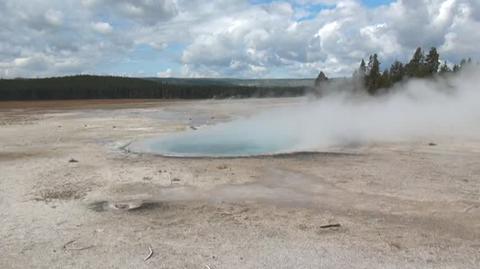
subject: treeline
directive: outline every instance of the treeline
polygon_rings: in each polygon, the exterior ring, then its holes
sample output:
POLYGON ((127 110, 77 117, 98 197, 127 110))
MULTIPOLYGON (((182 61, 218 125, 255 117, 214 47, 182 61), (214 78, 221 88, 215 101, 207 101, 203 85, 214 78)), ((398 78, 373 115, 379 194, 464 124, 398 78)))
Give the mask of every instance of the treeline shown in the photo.
POLYGON ((359 68, 353 74, 354 85, 357 85, 356 88, 366 89, 370 95, 374 95, 379 93, 383 89, 388 89, 397 83, 410 78, 428 78, 440 74, 444 74, 459 71, 466 66, 472 64, 472 59, 463 59, 459 64, 455 64, 451 69, 445 61, 442 65, 440 62, 440 56, 435 47, 432 47, 426 56, 422 48, 417 48, 410 61, 405 64, 399 61, 395 61, 390 67, 382 71, 380 67, 381 64, 376 53, 371 55, 367 64, 362 58, 359 68))
POLYGON ((305 95, 308 90, 306 87, 258 87, 231 85, 211 85, 205 84, 197 85, 193 84, 179 85, 172 84, 146 79, 136 78, 105 76, 91 76, 84 75, 78 76, 36 79, 0 79, 0 100, 55 100, 78 99, 109 99, 130 98, 147 99, 151 98, 166 99, 201 99, 224 98, 275 97, 288 97, 305 95))

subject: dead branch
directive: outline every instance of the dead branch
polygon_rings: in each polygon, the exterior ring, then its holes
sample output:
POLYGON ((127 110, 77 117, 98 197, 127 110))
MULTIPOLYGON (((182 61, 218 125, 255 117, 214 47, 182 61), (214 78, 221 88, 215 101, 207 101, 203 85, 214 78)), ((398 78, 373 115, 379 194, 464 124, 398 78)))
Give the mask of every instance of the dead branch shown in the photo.
POLYGON ((153 255, 153 251, 151 247, 149 245, 148 250, 149 248, 149 253, 144 259, 144 261, 146 261, 150 259, 153 255))
POLYGON ((74 248, 69 248, 67 247, 78 240, 76 239, 72 240, 71 240, 64 244, 62 248, 66 251, 80 251, 92 248, 94 247, 94 245, 86 246, 88 247, 74 248))
POLYGON ((94 245, 90 245, 90 246, 79 248, 69 248, 65 250, 72 251, 80 251, 89 249, 94 247, 94 245))
POLYGON ((337 224, 332 224, 324 225, 320 226, 321 229, 336 228, 342 227, 341 226, 341 224, 335 223, 337 224))
POLYGON ((64 244, 62 248, 65 250, 67 250, 67 246, 75 242, 77 240, 75 239, 73 240, 71 240, 64 244))

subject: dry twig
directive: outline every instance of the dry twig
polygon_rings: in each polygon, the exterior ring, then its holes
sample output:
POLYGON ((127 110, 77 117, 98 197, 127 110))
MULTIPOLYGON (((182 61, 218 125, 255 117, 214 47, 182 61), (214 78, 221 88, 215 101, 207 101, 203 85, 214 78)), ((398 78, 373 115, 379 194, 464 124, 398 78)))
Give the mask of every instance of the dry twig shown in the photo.
POLYGON ((65 250, 73 251, 77 251, 86 250, 94 247, 94 245, 90 245, 90 246, 79 248, 67 249, 65 250))
POLYGON ((67 246, 75 242, 76 240, 75 238, 74 240, 68 241, 68 242, 64 244, 62 248, 65 250, 67 250, 67 246))
POLYGON ((144 259, 144 261, 146 261, 150 259, 153 255, 153 251, 151 247, 149 245, 148 250, 149 248, 149 253, 144 259))
POLYGON ((94 245, 86 246, 88 247, 74 248, 68 248, 66 247, 73 243, 77 241, 77 239, 75 239, 70 241, 69 241, 63 245, 63 249, 66 251, 79 251, 89 249, 94 247, 94 245))
POLYGON ((339 223, 335 224, 331 224, 325 225, 320 226, 321 229, 336 228, 342 227, 341 226, 341 224, 337 224, 339 223))

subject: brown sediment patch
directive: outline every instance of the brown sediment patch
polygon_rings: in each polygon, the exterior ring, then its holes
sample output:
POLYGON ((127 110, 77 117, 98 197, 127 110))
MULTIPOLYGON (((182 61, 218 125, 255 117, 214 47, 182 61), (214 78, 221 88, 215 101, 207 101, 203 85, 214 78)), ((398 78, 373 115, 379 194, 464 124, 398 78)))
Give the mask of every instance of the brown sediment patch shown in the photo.
POLYGON ((40 119, 39 117, 34 115, 35 114, 27 113, 18 113, 20 114, 14 113, 4 113, 0 114, 0 126, 19 125, 29 125, 33 124, 40 119))
POLYGON ((65 200, 63 201, 72 200, 78 200, 83 198, 87 195, 88 190, 76 185, 70 184, 59 186, 51 188, 43 189, 36 192, 33 200, 37 201, 41 201, 48 202, 56 200, 65 200))
POLYGON ((155 106, 161 104, 171 103, 173 100, 166 101, 161 99, 93 99, 89 100, 61 100, 39 101, 0 101, 0 110, 22 109, 31 110, 65 109, 74 109, 97 108, 107 109, 110 108, 114 109, 118 108, 139 107, 144 107, 155 106))
POLYGON ((146 152, 139 152, 130 150, 128 147, 131 143, 121 146, 120 150, 121 150, 128 154, 132 154, 142 156, 159 157, 175 159, 196 160, 223 159, 227 160, 244 159, 305 159, 309 159, 317 157, 340 157, 359 156, 363 155, 361 153, 345 152, 323 152, 305 151, 285 153, 271 154, 264 154, 245 156, 182 156, 170 155, 158 154, 146 152))
POLYGON ((12 161, 20 159, 34 158, 35 157, 41 156, 45 156, 45 152, 39 151, 37 152, 33 151, 30 151, 26 152, 0 152, 0 162, 3 161, 12 161))
POLYGON ((270 155, 259 156, 259 157, 270 158, 299 158, 301 159, 315 157, 340 157, 357 156, 361 155, 360 153, 344 152, 322 152, 318 151, 320 152, 299 152, 285 153, 270 155))
POLYGON ((37 201, 42 201, 63 200, 69 200, 78 199, 82 198, 85 194, 83 194, 75 190, 70 189, 60 190, 47 189, 39 192, 39 196, 34 199, 37 201))

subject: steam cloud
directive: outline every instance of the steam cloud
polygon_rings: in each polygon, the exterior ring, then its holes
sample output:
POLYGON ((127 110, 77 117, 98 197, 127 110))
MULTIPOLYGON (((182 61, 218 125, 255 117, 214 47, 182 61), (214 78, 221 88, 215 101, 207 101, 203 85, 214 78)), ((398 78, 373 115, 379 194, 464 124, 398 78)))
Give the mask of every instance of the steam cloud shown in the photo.
POLYGON ((219 139, 234 139, 255 141, 256 144, 288 143, 288 151, 328 150, 337 147, 345 147, 380 142, 395 142, 408 140, 423 139, 479 137, 480 131, 480 69, 473 67, 445 78, 441 77, 431 80, 412 80, 396 87, 387 95, 379 97, 356 96, 330 88, 328 92, 335 92, 320 99, 310 100, 303 103, 285 108, 271 110, 252 117, 217 125, 198 131, 197 135, 219 139))

